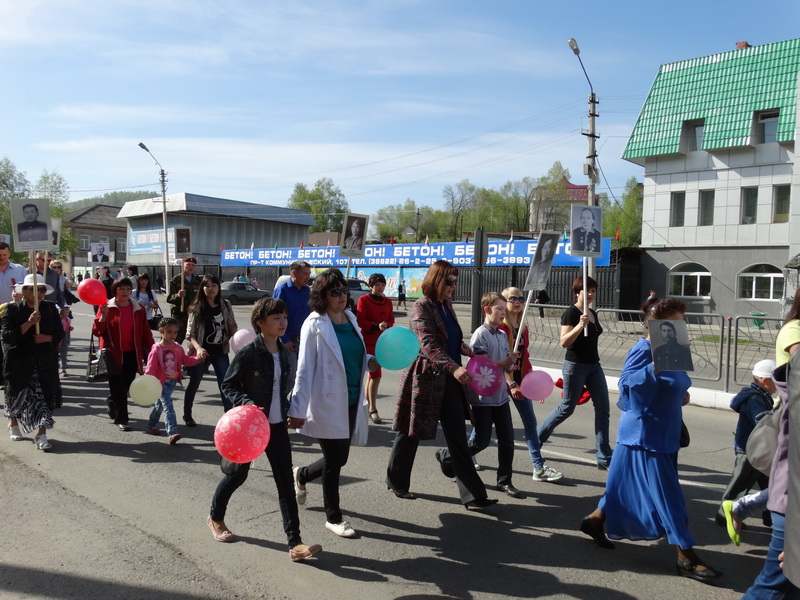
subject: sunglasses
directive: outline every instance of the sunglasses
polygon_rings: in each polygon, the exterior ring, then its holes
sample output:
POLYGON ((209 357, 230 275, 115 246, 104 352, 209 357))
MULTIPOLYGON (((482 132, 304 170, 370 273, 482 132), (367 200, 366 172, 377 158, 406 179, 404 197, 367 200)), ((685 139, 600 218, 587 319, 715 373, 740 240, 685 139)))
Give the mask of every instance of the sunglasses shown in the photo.
POLYGON ((455 286, 457 282, 457 278, 446 278, 445 282, 447 286, 455 286))
POLYGON ((328 291, 328 295, 331 297, 339 297, 344 294, 348 294, 349 292, 348 288, 342 287, 338 288, 335 288, 328 291))
MULTIPOLYGON (((45 293, 47 292, 47 288, 45 287, 37 287, 37 291, 40 293, 45 293)), ((28 286, 27 287, 23 287, 23 291, 27 291, 28 292, 32 291, 32 287, 28 286)))
POLYGON ((518 302, 520 303, 524 301, 524 299, 523 297, 515 296, 509 296, 508 299, 509 302, 518 302))

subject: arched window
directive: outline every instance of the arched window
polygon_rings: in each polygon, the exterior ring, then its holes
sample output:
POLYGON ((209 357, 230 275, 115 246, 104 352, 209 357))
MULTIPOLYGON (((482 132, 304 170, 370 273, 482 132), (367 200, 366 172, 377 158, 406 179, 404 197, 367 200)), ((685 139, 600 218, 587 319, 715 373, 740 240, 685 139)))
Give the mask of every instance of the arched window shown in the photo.
POLYGON ((782 271, 773 265, 765 264, 756 264, 745 269, 738 275, 738 299, 765 300, 782 300, 784 293, 784 277, 782 271))
POLYGON ((711 275, 703 265, 696 263, 685 263, 676 266, 670 271, 669 278, 669 292, 671 296, 686 297, 710 297, 711 275))

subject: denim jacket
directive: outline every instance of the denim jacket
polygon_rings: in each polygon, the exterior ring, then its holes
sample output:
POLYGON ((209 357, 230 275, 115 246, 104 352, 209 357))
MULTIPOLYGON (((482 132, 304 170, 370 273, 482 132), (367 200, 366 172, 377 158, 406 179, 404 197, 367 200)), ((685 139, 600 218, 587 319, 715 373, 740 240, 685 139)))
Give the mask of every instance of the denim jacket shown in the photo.
MULTIPOLYGON (((237 352, 232 361, 222 384, 222 392, 234 406, 250 404, 264 408, 264 412, 268 417, 272 401, 274 369, 274 362, 271 353, 267 350, 262 335, 257 335, 255 339, 237 352)), ((282 342, 278 339, 279 357, 281 368, 280 389, 281 417, 284 422, 288 416, 289 404, 290 367, 288 353, 282 342)))

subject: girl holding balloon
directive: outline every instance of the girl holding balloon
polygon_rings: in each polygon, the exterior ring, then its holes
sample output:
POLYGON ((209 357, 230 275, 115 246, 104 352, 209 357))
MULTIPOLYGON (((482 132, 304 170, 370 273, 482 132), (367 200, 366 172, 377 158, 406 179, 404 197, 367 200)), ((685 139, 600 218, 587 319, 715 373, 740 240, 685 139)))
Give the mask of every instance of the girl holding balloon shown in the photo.
POLYGON ((170 445, 174 445, 181 437, 177 429, 176 417, 173 405, 172 394, 176 386, 182 382, 182 366, 193 367, 202 361, 199 357, 186 355, 182 346, 175 342, 179 332, 179 323, 175 318, 165 317, 159 322, 159 331, 161 338, 158 344, 154 344, 149 354, 145 374, 157 377, 162 386, 162 391, 151 412, 147 428, 147 432, 153 435, 160 435, 160 431, 156 426, 163 412, 170 445))
MULTIPOLYGON (((513 370, 506 374, 509 392, 522 421, 524 434, 534 469, 532 477, 534 481, 544 481, 553 482, 561 479, 563 474, 546 465, 541 454, 541 445, 537 432, 537 421, 532 402, 543 403, 548 394, 543 393, 548 388, 548 382, 543 380, 542 386, 536 386, 532 389, 522 389, 523 380, 528 374, 533 372, 529 356, 529 331, 526 325, 521 322, 525 299, 521 290, 515 287, 510 287, 501 292, 507 301, 505 319, 499 327, 507 336, 509 348, 514 349, 517 338, 520 338, 519 349, 520 357, 513 370), (528 390, 528 397, 524 394, 528 390)), ((552 391, 552 380, 546 373, 540 372, 544 379, 549 380, 549 386, 552 391)))
POLYGON ((188 369, 190 379, 184 398, 183 421, 189 427, 197 426, 192 415, 194 399, 203 377, 208 370, 209 366, 213 366, 219 389, 224 411, 228 411, 233 406, 222 391, 222 383, 230 364, 229 355, 231 337, 238 331, 231 303, 220 296, 220 280, 214 275, 207 274, 202 278, 200 287, 196 297, 188 309, 188 320, 186 336, 190 343, 189 354, 205 361, 188 369))
MULTIPOLYGON (((311 557, 323 550, 320 545, 304 545, 301 538, 297 500, 295 496, 289 428, 301 427, 305 420, 288 417, 289 405, 289 391, 292 385, 290 378, 289 353, 279 338, 285 334, 288 325, 287 306, 281 298, 261 298, 254 306, 251 317, 253 328, 258 334, 235 354, 222 385, 223 392, 237 408, 227 413, 222 419, 238 417, 237 412, 250 405, 260 408, 269 421, 266 453, 277 489, 279 505, 288 542, 290 560, 297 561, 311 557)), ((224 476, 215 492, 207 522, 215 539, 221 542, 231 542, 236 538, 224 522, 228 504, 232 495, 248 478, 251 462, 238 462, 253 460, 264 451, 263 446, 253 456, 232 457, 222 463, 224 476)), ((230 444, 239 449, 245 445, 234 439, 219 439, 222 427, 218 426, 214 441, 221 450, 230 444)), ((230 435, 237 428, 229 428, 226 435, 230 435)), ((237 433, 242 434, 247 429, 241 427, 237 433)))
MULTIPOLYGON (((367 352, 374 355, 376 351, 376 344, 382 333, 394 325, 395 320, 391 300, 384 295, 386 280, 383 274, 375 273, 368 278, 368 283, 371 293, 360 297, 358 301, 356 313, 359 326, 360 326, 367 352)), ((369 372, 366 388, 366 394, 370 417, 373 423, 380 424, 381 420, 377 408, 378 389, 382 375, 381 367, 369 372)))

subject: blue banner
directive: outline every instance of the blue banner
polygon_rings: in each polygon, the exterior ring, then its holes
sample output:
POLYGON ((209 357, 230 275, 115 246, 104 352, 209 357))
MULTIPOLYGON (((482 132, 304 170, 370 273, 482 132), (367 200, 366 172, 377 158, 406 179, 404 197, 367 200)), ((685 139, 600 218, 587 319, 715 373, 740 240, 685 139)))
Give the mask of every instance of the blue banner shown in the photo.
MULTIPOLYGON (((131 227, 129 224, 128 231, 128 243, 127 254, 130 256, 154 254, 164 254, 164 231, 162 226, 149 226, 131 227)), ((174 223, 168 227, 168 247, 171 258, 175 258, 174 227, 184 227, 187 225, 174 223)))
MULTIPOLYGON (((382 266, 425 267, 443 258, 456 266, 474 266, 474 243, 450 242, 448 243, 379 245, 366 245, 363 258, 352 259, 352 267, 378 267, 382 266)), ((226 250, 221 251, 221 267, 276 267, 287 266, 296 260, 304 260, 315 266, 334 266, 342 268, 347 266, 348 258, 339 256, 339 247, 325 247, 293 248, 226 250)), ((519 241, 489 241, 488 246, 488 257, 485 266, 529 266, 536 252, 537 241, 523 240, 519 241)), ((581 266, 582 258, 569 256, 570 241, 559 242, 552 266, 581 266)), ((602 238, 602 256, 595 261, 596 266, 608 266, 610 262, 611 238, 602 238)))

